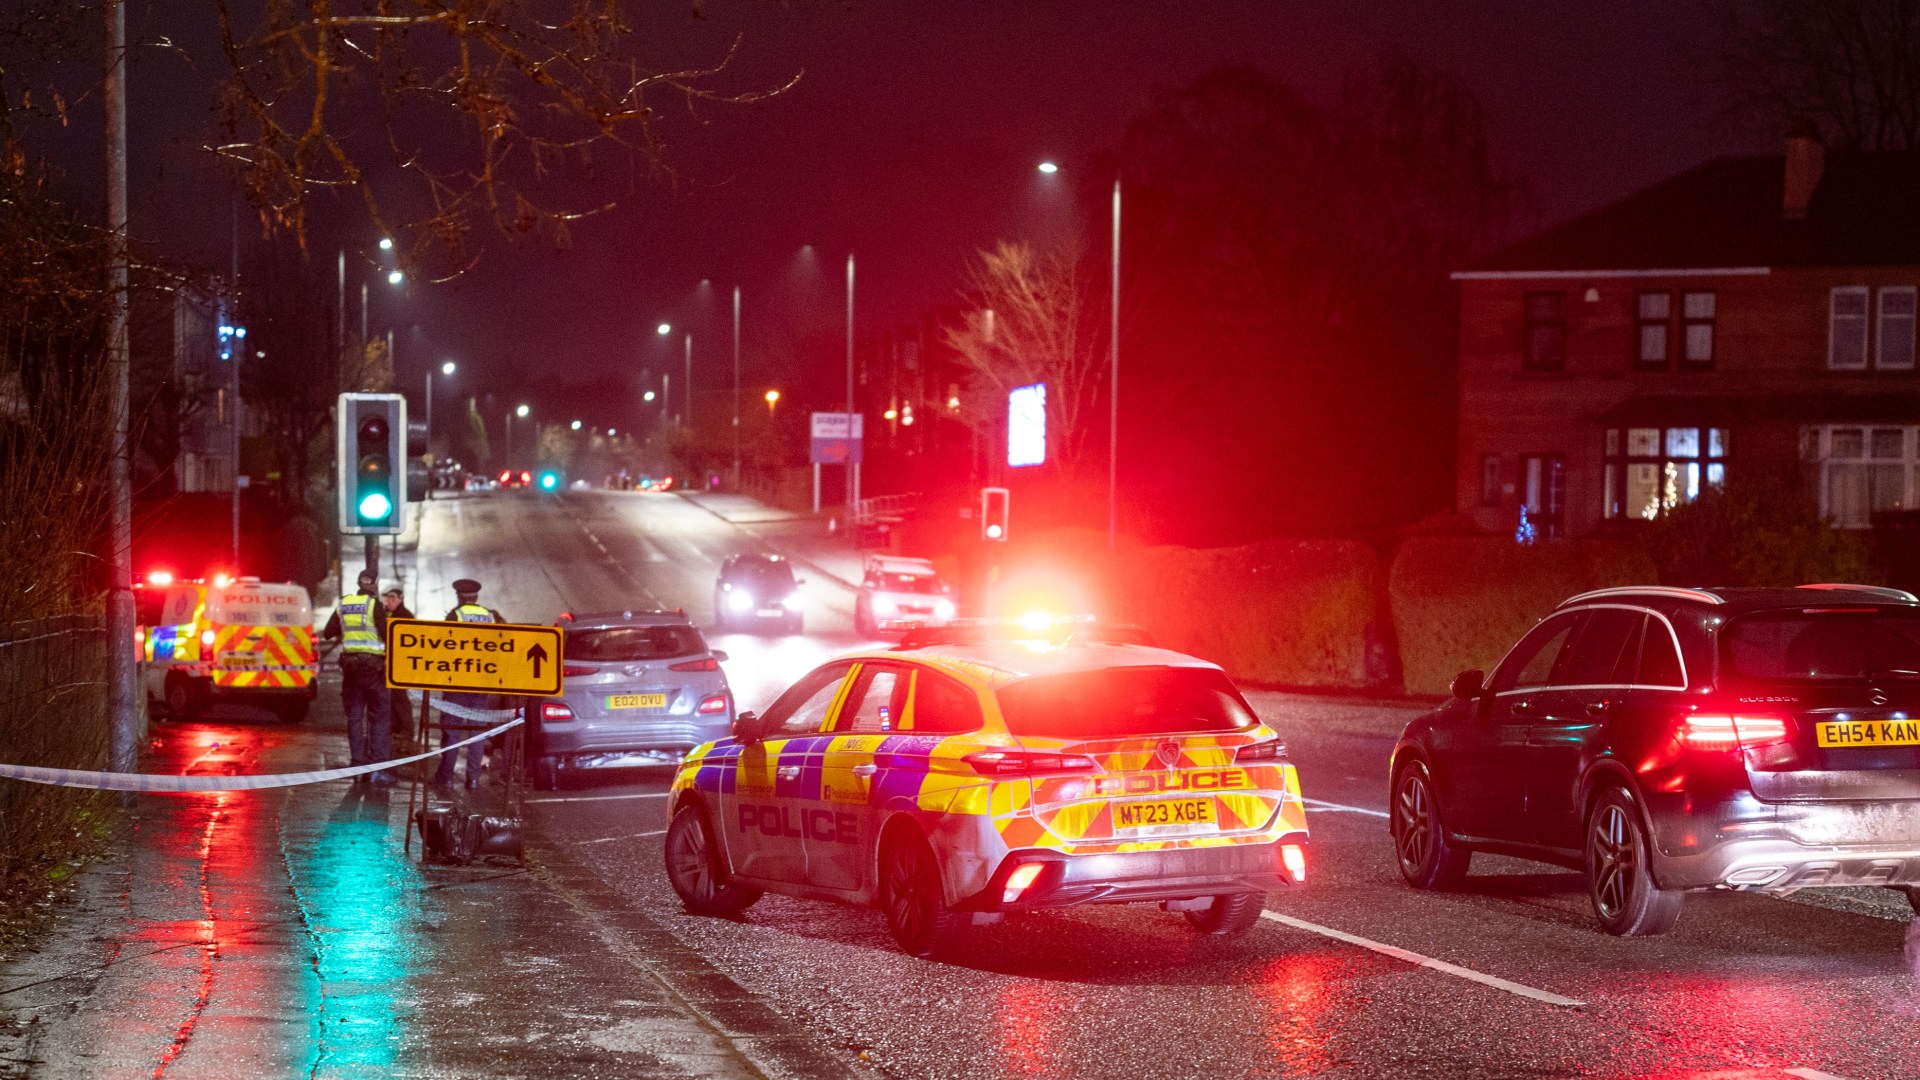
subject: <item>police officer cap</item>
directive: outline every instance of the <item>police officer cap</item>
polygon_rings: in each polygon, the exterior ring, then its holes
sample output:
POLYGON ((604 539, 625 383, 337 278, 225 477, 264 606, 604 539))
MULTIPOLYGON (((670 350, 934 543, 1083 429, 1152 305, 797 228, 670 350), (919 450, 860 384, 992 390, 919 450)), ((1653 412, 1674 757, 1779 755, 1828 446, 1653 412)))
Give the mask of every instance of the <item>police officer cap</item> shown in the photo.
POLYGON ((482 587, 480 583, 474 579, 464 578, 453 581, 452 586, 457 595, 478 595, 482 587))
POLYGON ((357 579, 359 584, 364 587, 370 588, 377 584, 377 574, 371 570, 363 569, 359 574, 357 579))

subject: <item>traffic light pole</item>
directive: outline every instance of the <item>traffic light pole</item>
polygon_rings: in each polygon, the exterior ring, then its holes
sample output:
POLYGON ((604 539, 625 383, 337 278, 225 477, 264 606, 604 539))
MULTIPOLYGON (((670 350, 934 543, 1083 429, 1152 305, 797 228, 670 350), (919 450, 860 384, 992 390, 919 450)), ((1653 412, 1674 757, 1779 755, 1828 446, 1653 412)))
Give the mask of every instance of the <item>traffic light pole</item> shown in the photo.
POLYGON ((136 621, 132 576, 131 537, 131 462, 129 306, 129 261, 127 187, 126 45, 124 0, 109 0, 105 7, 106 37, 106 71, 103 89, 106 143, 107 240, 109 257, 107 350, 111 431, 108 467, 108 585, 106 619, 106 701, 109 729, 109 769, 118 772, 135 772, 139 745, 136 658, 134 648, 136 621))

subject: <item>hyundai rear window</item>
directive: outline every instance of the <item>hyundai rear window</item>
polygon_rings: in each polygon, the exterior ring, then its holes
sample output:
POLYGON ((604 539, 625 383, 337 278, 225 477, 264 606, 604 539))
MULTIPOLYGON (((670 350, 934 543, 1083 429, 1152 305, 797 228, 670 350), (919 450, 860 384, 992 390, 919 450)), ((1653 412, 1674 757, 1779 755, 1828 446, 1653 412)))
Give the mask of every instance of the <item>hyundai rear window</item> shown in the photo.
POLYGON ((648 661, 696 655, 706 652, 706 645, 698 630, 690 626, 625 627, 568 631, 563 650, 568 661, 598 662, 648 661))
POLYGON ((997 691, 997 698, 1010 732, 1017 736, 1080 739, 1244 730, 1259 721, 1225 675, 1216 669, 1171 667, 1129 667, 1028 678, 997 691))
POLYGON ((1761 680, 1867 679, 1906 676, 1920 677, 1920 612, 1903 609, 1871 610, 1858 611, 1797 610, 1761 612, 1734 618, 1721 633, 1728 666, 1739 676, 1761 680))

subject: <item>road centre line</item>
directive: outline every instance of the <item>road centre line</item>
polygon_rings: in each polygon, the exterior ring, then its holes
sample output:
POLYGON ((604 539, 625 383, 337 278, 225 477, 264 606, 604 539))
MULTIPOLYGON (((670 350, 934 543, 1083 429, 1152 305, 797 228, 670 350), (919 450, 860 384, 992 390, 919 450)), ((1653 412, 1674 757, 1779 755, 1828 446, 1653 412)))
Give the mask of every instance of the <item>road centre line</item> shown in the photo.
POLYGON ((1584 1002, 1527 986, 1332 928, 1270 911, 1261 912, 1261 917, 1298 929, 1318 934, 1410 963, 1543 1003, 1570 1008, 1584 1007, 1584 1002))
POLYGON ((1303 797, 1302 801, 1307 807, 1330 811, 1350 812, 1382 818, 1387 818, 1391 815, 1386 811, 1329 802, 1303 797))
POLYGON ((529 803, 557 803, 591 801, 610 801, 668 797, 669 792, 646 792, 616 795, 530 798, 524 800, 529 803))
POLYGON ((1806 1067, 1783 1069, 1786 1075, 1796 1077, 1800 1080, 1846 1080, 1846 1078, 1837 1075, 1806 1067))
POLYGON ((580 840, 563 841, 571 845, 584 845, 652 837, 664 835, 668 830, 661 829, 637 833, 580 840))

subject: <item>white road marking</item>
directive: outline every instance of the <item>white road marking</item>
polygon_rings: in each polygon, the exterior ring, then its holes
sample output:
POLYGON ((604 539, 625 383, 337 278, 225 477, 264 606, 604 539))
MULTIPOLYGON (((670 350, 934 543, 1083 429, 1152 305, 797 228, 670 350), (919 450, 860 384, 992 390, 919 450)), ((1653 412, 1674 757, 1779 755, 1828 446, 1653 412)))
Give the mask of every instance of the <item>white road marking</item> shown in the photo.
POLYGON ((1583 1007, 1585 1003, 1490 975, 1342 931, 1270 911, 1262 911, 1262 917, 1294 928, 1318 934, 1407 962, 1543 1003, 1570 1008, 1583 1007))
POLYGON ((529 803, 555 803, 589 801, 609 801, 668 797, 669 792, 646 792, 617 795, 531 798, 524 800, 529 803))
POLYGON ((1388 812, 1374 809, 1333 803, 1315 799, 1303 798, 1302 802, 1309 807, 1330 811, 1350 812, 1382 818, 1386 818, 1390 816, 1388 812))
POLYGON ((1837 1075, 1806 1067, 1798 1067, 1783 1070, 1787 1075, 1796 1077, 1802 1080, 1846 1080, 1846 1078, 1837 1075))
POLYGON ((664 835, 667 831, 666 829, 655 830, 618 836, 613 836, 565 842, 574 845, 594 844, 651 837, 664 835))

